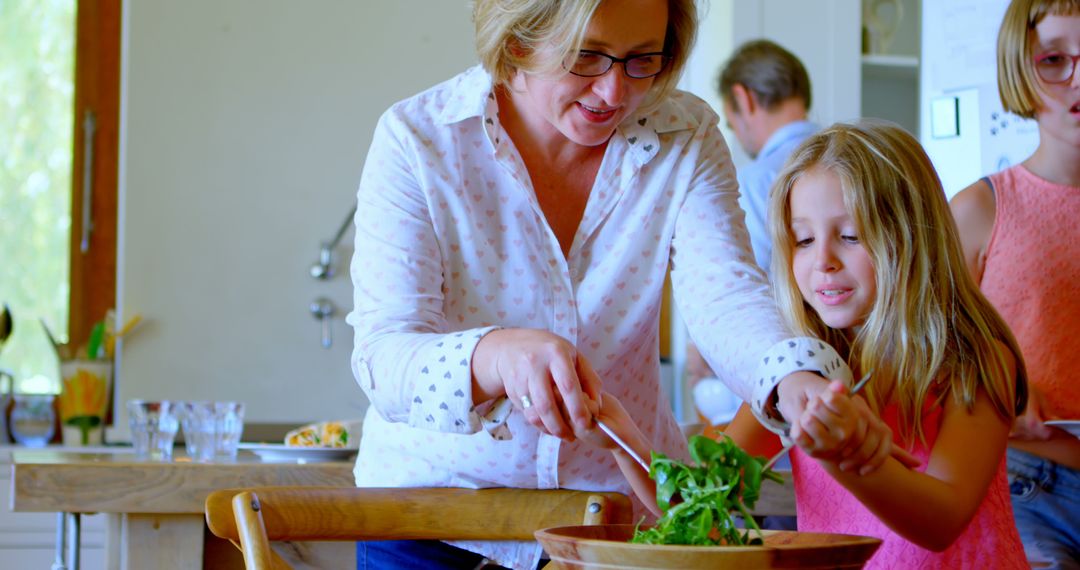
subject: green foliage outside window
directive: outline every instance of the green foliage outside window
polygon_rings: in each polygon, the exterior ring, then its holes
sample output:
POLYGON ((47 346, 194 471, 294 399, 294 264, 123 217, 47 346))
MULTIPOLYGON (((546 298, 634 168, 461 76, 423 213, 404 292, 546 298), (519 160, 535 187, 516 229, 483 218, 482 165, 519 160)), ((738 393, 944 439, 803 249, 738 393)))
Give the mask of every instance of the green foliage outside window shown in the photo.
POLYGON ((0 0, 0 302, 9 304, 14 320, 14 332, 0 350, 0 367, 14 372, 18 392, 59 392, 58 360, 38 319, 44 319, 56 334, 67 330, 69 289, 69 257, 74 72, 75 0, 0 0))

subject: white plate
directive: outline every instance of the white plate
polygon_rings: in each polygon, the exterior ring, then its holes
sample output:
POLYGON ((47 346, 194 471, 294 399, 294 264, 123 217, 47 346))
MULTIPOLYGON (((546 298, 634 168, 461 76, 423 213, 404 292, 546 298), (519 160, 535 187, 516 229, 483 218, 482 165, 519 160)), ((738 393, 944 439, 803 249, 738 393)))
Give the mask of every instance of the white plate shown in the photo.
POLYGON ((349 459, 357 453, 357 449, 353 448, 300 447, 292 447, 281 444, 245 444, 241 443, 238 449, 252 451, 265 462, 285 462, 308 463, 339 461, 344 461, 349 459))
POLYGON ((1051 420, 1045 422, 1046 425, 1056 427, 1064 430, 1076 437, 1080 438, 1080 420, 1051 420))

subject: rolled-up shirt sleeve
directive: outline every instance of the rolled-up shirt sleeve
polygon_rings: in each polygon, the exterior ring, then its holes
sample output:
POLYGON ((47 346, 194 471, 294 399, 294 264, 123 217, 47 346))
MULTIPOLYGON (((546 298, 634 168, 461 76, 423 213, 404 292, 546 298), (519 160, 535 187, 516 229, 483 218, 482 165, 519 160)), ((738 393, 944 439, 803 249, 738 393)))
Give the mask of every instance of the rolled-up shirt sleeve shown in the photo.
POLYGON ((726 143, 714 123, 705 126, 701 133, 700 158, 684 202, 679 212, 673 237, 671 277, 676 301, 692 339, 717 375, 741 398, 749 403, 756 416, 777 430, 782 424, 763 414, 763 409, 778 382, 788 374, 801 370, 820 372, 828 376, 839 374, 850 384, 850 372, 842 376, 847 367, 830 346, 817 340, 794 336, 781 318, 763 270, 755 263, 742 211, 738 204, 738 186, 726 143))
POLYGON ((444 298, 440 244, 429 214, 428 201, 412 174, 415 138, 400 136, 403 129, 387 113, 379 122, 370 148, 357 195, 355 246, 351 269, 354 291, 354 309, 346 319, 354 328, 355 340, 351 363, 354 375, 375 410, 389 421, 404 422, 420 428, 459 433, 473 433, 481 429, 472 398, 472 355, 479 340, 496 326, 452 331, 442 310, 444 298))

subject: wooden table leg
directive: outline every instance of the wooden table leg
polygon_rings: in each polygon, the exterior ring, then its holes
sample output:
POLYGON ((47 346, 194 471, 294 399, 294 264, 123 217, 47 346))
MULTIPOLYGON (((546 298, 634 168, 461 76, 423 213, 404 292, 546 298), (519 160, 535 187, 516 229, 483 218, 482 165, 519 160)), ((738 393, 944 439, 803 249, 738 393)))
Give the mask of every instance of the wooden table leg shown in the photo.
POLYGON ((120 570, 132 570, 154 568, 171 568, 179 570, 201 570, 203 566, 204 537, 203 532, 204 520, 200 514, 121 514, 120 557, 120 570))

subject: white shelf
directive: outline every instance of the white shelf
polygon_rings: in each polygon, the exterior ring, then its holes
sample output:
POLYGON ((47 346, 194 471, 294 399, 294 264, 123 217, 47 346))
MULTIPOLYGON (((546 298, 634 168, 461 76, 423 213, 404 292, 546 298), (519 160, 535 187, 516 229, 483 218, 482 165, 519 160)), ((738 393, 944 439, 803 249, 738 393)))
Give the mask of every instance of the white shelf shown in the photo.
POLYGON ((865 54, 860 58, 864 66, 897 68, 906 68, 917 69, 919 64, 917 56, 878 54, 865 54))
POLYGON ((870 55, 863 55, 861 59, 863 75, 872 77, 905 80, 914 80, 918 77, 919 61, 916 56, 890 55, 872 54, 870 55))

